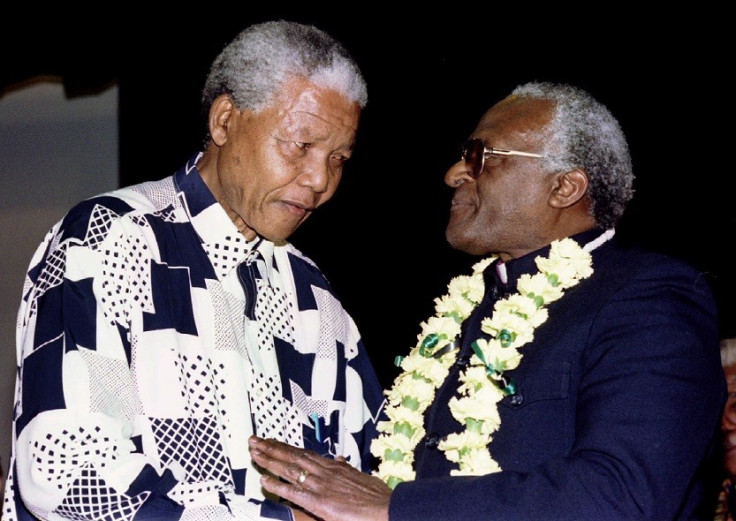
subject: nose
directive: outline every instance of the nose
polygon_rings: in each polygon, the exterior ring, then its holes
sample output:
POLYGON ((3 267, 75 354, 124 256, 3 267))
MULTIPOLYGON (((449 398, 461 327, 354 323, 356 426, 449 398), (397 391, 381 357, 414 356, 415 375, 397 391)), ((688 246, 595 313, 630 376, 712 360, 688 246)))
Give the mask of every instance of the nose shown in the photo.
POLYGON ((298 183, 302 186, 309 187, 313 192, 320 193, 326 192, 328 188, 330 179, 330 167, 327 159, 323 160, 314 160, 304 165, 304 168, 298 178, 298 183))
POLYGON ((468 164, 462 159, 461 159, 451 166, 444 176, 444 180, 447 185, 453 188, 456 188, 465 182, 473 181, 468 164))
POLYGON ((736 432, 736 401, 733 397, 729 396, 728 400, 724 409, 721 420, 722 428, 732 432, 736 432))

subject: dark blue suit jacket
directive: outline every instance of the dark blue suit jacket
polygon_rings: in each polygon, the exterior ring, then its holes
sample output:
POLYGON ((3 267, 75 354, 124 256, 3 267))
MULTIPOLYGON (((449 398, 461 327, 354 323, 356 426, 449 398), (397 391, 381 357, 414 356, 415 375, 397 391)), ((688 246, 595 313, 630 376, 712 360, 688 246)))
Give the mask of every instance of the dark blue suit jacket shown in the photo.
MULTIPOLYGON (((457 388, 457 368, 452 371, 427 414, 427 436, 416 450, 417 481, 400 484, 393 492, 390 507, 390 521, 466 519, 471 520, 690 520, 702 517, 698 512, 705 496, 706 464, 716 443, 727 390, 720 361, 716 306, 706 279, 693 268, 673 258, 636 249, 624 249, 613 239, 593 251, 593 274, 549 306, 549 319, 536 330, 533 342, 522 347, 523 360, 518 368, 510 372, 519 387, 516 395, 504 398, 499 407, 502 423, 489 448, 504 471, 480 477, 448 477, 453 466, 436 447, 436 440, 460 427, 450 414, 446 404, 457 388)), ((460 363, 471 354, 469 343, 480 335, 480 320, 489 314, 495 300, 515 291, 515 282, 522 273, 536 273, 534 257, 549 254, 547 248, 507 263, 509 284, 501 284, 492 265, 486 274, 486 299, 466 322, 460 363)), ((574 237, 584 244, 600 231, 574 237)))

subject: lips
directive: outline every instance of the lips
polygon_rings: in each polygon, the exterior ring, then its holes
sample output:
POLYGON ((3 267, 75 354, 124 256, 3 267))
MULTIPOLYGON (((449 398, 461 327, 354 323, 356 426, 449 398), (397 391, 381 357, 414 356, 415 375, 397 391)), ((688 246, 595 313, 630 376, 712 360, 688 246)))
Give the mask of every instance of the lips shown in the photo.
POLYGON ((314 209, 314 205, 311 203, 299 201, 291 200, 285 200, 281 202, 289 212, 297 216, 301 217, 308 213, 311 213, 314 209))
POLYGON ((736 447, 736 430, 734 430, 734 426, 731 424, 722 426, 723 439, 722 444, 723 448, 728 451, 733 451, 736 447))
POLYGON ((451 202, 451 210, 466 208, 474 208, 475 206, 471 200, 459 198, 454 198, 451 202))

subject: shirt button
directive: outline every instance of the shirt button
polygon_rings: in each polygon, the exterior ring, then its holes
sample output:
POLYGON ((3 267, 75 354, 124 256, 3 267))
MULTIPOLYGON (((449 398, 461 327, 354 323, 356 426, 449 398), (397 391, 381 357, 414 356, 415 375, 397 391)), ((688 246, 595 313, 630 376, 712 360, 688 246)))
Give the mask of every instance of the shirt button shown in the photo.
POLYGON ((516 406, 520 406, 523 402, 523 396, 520 394, 516 394, 511 397, 510 401, 512 405, 516 406))

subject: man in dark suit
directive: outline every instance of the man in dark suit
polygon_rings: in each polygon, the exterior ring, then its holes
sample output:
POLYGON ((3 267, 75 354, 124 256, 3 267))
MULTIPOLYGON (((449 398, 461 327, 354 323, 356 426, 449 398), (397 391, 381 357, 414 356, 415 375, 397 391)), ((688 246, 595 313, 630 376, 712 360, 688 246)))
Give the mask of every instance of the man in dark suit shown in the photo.
POLYGON ((444 176, 447 184, 455 189, 446 236, 452 247, 485 258, 475 264, 472 275, 455 278, 437 304, 437 315, 424 323, 415 348, 401 362, 403 371, 387 394, 386 418, 371 449, 381 462, 371 477, 340 461, 327 460, 271 440, 250 439, 253 460, 283 479, 264 476, 262 486, 326 520, 434 520, 459 519, 530 520, 690 520, 713 516, 707 473, 716 442, 727 391, 720 361, 716 306, 704 275, 679 260, 619 244, 614 231, 633 193, 633 175, 627 142, 616 118, 586 92, 564 84, 530 83, 519 87, 483 115, 461 157, 444 176))

